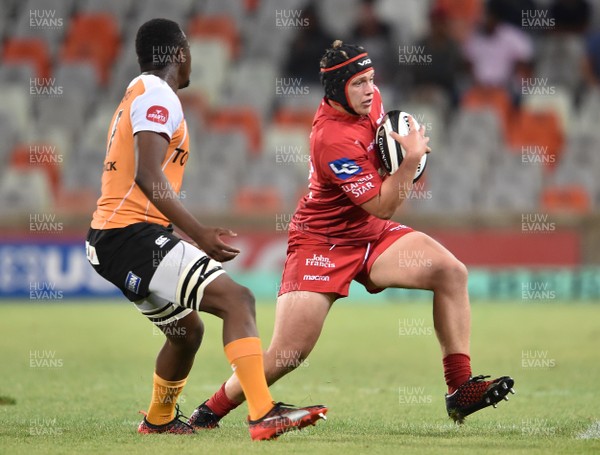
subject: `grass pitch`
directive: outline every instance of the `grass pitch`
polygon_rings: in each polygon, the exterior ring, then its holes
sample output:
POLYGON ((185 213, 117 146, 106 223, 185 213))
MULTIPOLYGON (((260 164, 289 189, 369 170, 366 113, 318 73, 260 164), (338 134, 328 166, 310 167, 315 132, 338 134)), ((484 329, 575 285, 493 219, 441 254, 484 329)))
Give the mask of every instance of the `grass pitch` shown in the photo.
MULTIPOLYGON (((495 409, 489 408, 468 417, 465 426, 452 424, 445 414, 443 377, 438 345, 433 332, 430 303, 414 303, 358 305, 340 300, 334 307, 315 351, 299 369, 271 388, 275 399, 300 405, 322 403, 331 406, 328 421, 270 442, 251 442, 245 424, 245 405, 223 420, 220 430, 202 432, 194 436, 138 435, 135 430, 141 418, 136 412, 149 404, 154 359, 164 337, 127 302, 101 305, 97 302, 31 304, 25 303, 0 304, 1 359, 0 412, 0 453, 86 453, 171 454, 199 453, 348 454, 439 453, 496 454, 598 453, 600 449, 600 418, 598 387, 599 370, 600 306, 596 304, 539 303, 526 305, 514 303, 473 303, 472 357, 474 374, 509 375, 515 377, 517 394, 495 409)), ((206 336, 180 403, 186 415, 215 391, 230 372, 220 342, 220 320, 205 315, 206 336)), ((258 305, 259 327, 266 347, 272 331, 274 306, 258 305)))

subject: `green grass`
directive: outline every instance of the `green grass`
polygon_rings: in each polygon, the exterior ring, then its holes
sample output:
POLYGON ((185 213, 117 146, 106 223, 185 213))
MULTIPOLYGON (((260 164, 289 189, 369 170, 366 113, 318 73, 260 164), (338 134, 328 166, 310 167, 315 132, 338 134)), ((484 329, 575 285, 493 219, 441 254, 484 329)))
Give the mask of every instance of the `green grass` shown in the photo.
MULTIPOLYGON (((18 302, 0 305, 0 372, 0 453, 103 453, 160 454, 205 453, 344 454, 499 453, 599 453, 598 427, 589 440, 577 437, 600 420, 598 381, 600 374, 598 351, 600 306, 579 304, 474 304, 472 350, 474 373, 509 374, 515 378, 517 393, 495 410, 490 408, 470 416, 461 428, 446 418, 443 397, 444 387, 438 344, 432 331, 430 304, 355 304, 341 301, 334 306, 318 346, 305 365, 272 387, 275 399, 300 404, 324 403, 330 406, 329 420, 304 431, 287 434, 275 442, 251 443, 244 423, 246 408, 242 406, 223 421, 221 429, 186 437, 165 435, 141 436, 134 432, 141 417, 136 411, 148 407, 154 359, 163 339, 128 303, 101 305, 96 303, 35 305, 18 302), (531 367, 523 367, 524 353, 532 358, 531 367), (30 358, 38 353, 43 361, 30 358)), ((220 321, 207 315, 205 340, 181 400, 182 410, 188 414, 214 391, 231 372, 220 346, 220 321)), ((275 307, 265 304, 258 307, 259 326, 265 346, 269 342, 275 307)))

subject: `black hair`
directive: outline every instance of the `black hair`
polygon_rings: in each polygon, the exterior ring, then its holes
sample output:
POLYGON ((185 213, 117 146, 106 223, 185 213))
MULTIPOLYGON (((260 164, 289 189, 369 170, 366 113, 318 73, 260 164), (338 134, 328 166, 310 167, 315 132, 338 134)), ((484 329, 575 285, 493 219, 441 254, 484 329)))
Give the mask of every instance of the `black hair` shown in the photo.
POLYGON ((176 22, 167 19, 157 18, 148 21, 141 25, 137 32, 135 43, 136 51, 141 71, 146 71, 165 67, 172 63, 176 62, 179 50, 187 45, 187 40, 181 28, 176 22))

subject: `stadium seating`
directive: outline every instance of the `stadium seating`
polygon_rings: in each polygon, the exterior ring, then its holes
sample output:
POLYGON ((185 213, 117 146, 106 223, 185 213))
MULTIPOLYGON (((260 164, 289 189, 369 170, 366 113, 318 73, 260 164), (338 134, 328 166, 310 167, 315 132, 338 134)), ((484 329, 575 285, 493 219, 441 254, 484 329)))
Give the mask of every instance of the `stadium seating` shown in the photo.
POLYGON ((314 117, 315 109, 300 109, 280 108, 275 114, 273 119, 274 123, 281 126, 285 126, 305 128, 306 130, 310 131, 314 117))
POLYGON ((105 146, 92 146, 88 144, 81 144, 76 148, 76 152, 71 154, 69 161, 69 165, 64 167, 65 168, 63 183, 64 189, 68 191, 76 191, 80 189, 93 191, 99 195, 101 184, 101 172, 105 154, 105 146))
POLYGON ((542 158, 542 162, 550 169, 554 167, 558 162, 564 141, 564 135, 560 125, 560 121, 558 115, 551 111, 547 111, 533 112, 523 108, 518 114, 514 116, 507 134, 507 139, 510 146, 516 151, 524 155, 540 154, 547 158, 542 158))
POLYGON ((598 171, 589 167, 583 167, 571 161, 562 161, 559 165, 551 177, 548 185, 559 187, 569 187, 575 185, 585 188, 592 200, 600 189, 600 185, 598 182, 598 171))
POLYGON ((131 43, 127 46, 124 46, 116 62, 113 66, 111 77, 111 82, 107 90, 106 100, 112 102, 115 107, 119 103, 125 92, 126 88, 131 81, 140 74, 140 70, 135 51, 135 47, 131 43))
POLYGON ((272 63, 281 63, 285 57, 286 50, 289 49, 289 44, 293 37, 297 27, 281 27, 277 26, 277 16, 278 12, 285 11, 296 14, 307 4, 306 0, 261 0, 253 18, 248 19, 248 27, 244 34, 244 56, 249 58, 266 60, 272 63), (277 39, 273 39, 273 30, 277 31, 276 35, 277 39))
POLYGON ((441 8, 448 14, 450 21, 451 32, 455 38, 462 42, 476 26, 482 15, 484 4, 483 0, 435 0, 434 6, 441 8))
POLYGON ((0 168, 5 168, 8 164, 9 159, 12 148, 19 139, 16 130, 15 122, 10 112, 0 111, 0 135, 3 145, 0 149, 0 168))
POLYGON ((110 72, 110 67, 119 50, 120 40, 117 23, 112 15, 105 13, 92 13, 88 14, 81 14, 73 18, 63 45, 61 53, 61 60, 65 62, 83 61, 94 63, 97 73, 97 80, 103 85, 107 84, 110 72))
POLYGON ((554 213, 558 212, 576 213, 582 214, 590 212, 591 204, 590 196, 585 187, 576 185, 562 187, 548 187, 543 190, 541 204, 542 210, 554 213))
POLYGON ((62 162, 62 158, 56 147, 51 144, 39 144, 26 144, 18 146, 11 152, 10 167, 13 169, 27 170, 32 168, 42 170, 46 175, 52 196, 56 198, 61 186, 61 174, 60 170, 62 162))
MULTIPOLYGON (((7 0, 0 15, 3 38, 0 79, 3 102, 0 106, 1 163, 12 182, 29 182, 49 195, 40 205, 67 208, 81 197, 84 205, 97 195, 108 124, 128 83, 140 73, 133 43, 137 28, 146 20, 159 16, 176 19, 187 33, 191 45, 192 74, 190 87, 178 93, 188 122, 191 154, 184 186, 190 194, 186 203, 198 210, 219 212, 230 206, 248 214, 258 210, 293 210, 299 194, 305 192, 309 129, 323 94, 320 84, 308 85, 299 97, 277 92, 276 78, 282 77, 288 49, 299 28, 276 26, 277 10, 297 14, 308 6, 309 0, 181 0, 176 2, 128 0, 7 0), (49 169, 23 169, 24 151, 14 151, 19 144, 51 143, 64 159, 63 165, 49 169), (44 16, 54 19, 56 26, 32 23, 44 16), (42 84, 34 79, 51 77, 42 84)), ((588 89, 578 98, 582 77, 578 69, 583 50, 583 38, 539 32, 533 73, 541 87, 552 92, 522 94, 520 111, 513 108, 513 101, 506 90, 467 86, 458 107, 450 108, 447 98, 435 102, 415 96, 409 85, 400 92, 395 84, 380 87, 388 110, 397 105, 427 124, 433 150, 426 175, 419 188, 433 192, 405 205, 413 212, 450 214, 489 211, 491 207, 587 213, 600 207, 600 153, 596 152, 600 137, 600 90, 588 89)), ((376 9, 391 25, 397 42, 414 42, 426 31, 429 2, 407 0, 408 8, 398 8, 395 0, 379 0, 376 9)), ((359 0, 325 0, 317 2, 317 11, 327 30, 345 39, 354 22, 359 0)), ((481 12, 481 0, 435 0, 434 4, 447 5, 454 24, 461 23, 466 34, 481 12)), ((0 200, 22 201, 24 208, 37 203, 3 183, 0 200)))
POLYGON ((90 106, 90 100, 94 99, 93 93, 89 95, 89 98, 83 97, 79 91, 73 90, 74 86, 57 86, 62 89, 62 94, 54 97, 40 97, 37 102, 38 115, 36 125, 39 132, 44 132, 53 127, 60 127, 65 128, 68 136, 73 138, 82 127, 85 122, 87 110, 90 106))
POLYGON ((543 39, 539 40, 536 52, 537 63, 535 68, 534 77, 544 81, 546 85, 554 87, 562 87, 572 92, 578 88, 582 80, 580 68, 585 50, 585 45, 582 37, 574 34, 561 33, 559 34, 547 34, 543 39))
POLYGON ((29 130, 32 122, 33 101, 34 97, 31 94, 29 81, 25 82, 21 81, 20 83, 4 83, 0 84, 0 91, 2 94, 2 103, 0 103, 0 114, 4 114, 8 117, 10 117, 12 122, 15 127, 15 133, 21 138, 27 137, 30 132, 29 130))
POLYGON ((260 118, 252 108, 248 107, 240 107, 236 108, 224 108, 213 112, 208 120, 209 127, 216 131, 226 132, 227 131, 243 131, 247 136, 250 151, 255 154, 259 153, 262 145, 262 127, 260 118))
POLYGON ((0 204, 4 215, 12 214, 16 215, 24 213, 41 212, 47 211, 52 209, 53 205, 51 188, 46 174, 43 170, 30 167, 26 168, 16 168, 10 167, 2 171, 0 181, 0 204))
MULTIPOLYGON (((451 143, 442 145, 445 149, 450 145, 452 149, 456 150, 460 153, 461 150, 478 150, 477 155, 488 157, 503 144, 504 140, 502 124, 495 111, 489 108, 485 108, 480 110, 466 110, 460 111, 451 118, 447 129, 448 134, 446 139, 451 143)), ((447 155, 443 149, 441 152, 436 153, 436 156, 441 155, 447 155)))
POLYGON ((240 45, 238 32, 234 20, 225 15, 212 16, 198 15, 191 19, 188 24, 188 35, 190 39, 197 38, 208 40, 214 39, 222 41, 226 44, 229 50, 229 55, 231 59, 236 59, 240 51, 240 45))
POLYGON ((560 127, 561 131, 570 131, 573 125, 574 114, 573 101, 573 96, 568 90, 560 86, 554 87, 546 87, 552 91, 548 94, 528 94, 523 96, 522 106, 530 111, 537 112, 551 111, 558 115, 560 122, 560 127))
POLYGON ((582 97, 581 105, 578 112, 575 117, 573 122, 572 128, 569 132, 573 134, 585 134, 590 131, 595 131, 600 123, 600 88, 593 88, 586 91, 582 97))
POLYGON ((253 10, 258 5, 248 5, 248 1, 244 2, 239 0, 205 0, 202 9, 202 14, 209 16, 214 16, 225 15, 234 21, 236 29, 241 31, 247 22, 246 21, 248 12, 253 10))
POLYGON ((238 212, 242 214, 251 215, 269 213, 274 213, 282 210, 282 203, 280 195, 276 187, 262 187, 258 188, 248 187, 241 187, 238 191, 235 198, 235 207, 238 212))
POLYGON ((124 35, 124 39, 133 40, 138 29, 144 22, 156 18, 164 18, 173 20, 183 25, 190 17, 194 9, 195 0, 181 0, 170 2, 162 0, 144 0, 143 3, 138 0, 134 1, 134 13, 128 23, 128 33, 124 35))
POLYGON ((22 63, 29 62, 36 70, 36 77, 42 79, 50 77, 51 66, 50 55, 46 43, 39 38, 25 38, 21 39, 10 39, 4 43, 4 46, 2 58, 5 63, 22 63))
MULTIPOLYGON (((279 168, 284 167, 293 168, 301 178, 307 178, 309 169, 308 164, 308 160, 310 155, 309 146, 309 132, 303 127, 273 125, 266 130, 263 150, 262 155, 270 158, 277 164, 279 168)), ((277 172, 281 172, 280 168, 277 172)))
POLYGON ((486 189, 479 200, 479 210, 483 212, 499 209, 516 211, 535 210, 539 204, 539 198, 543 183, 543 177, 544 167, 538 164, 525 165, 521 157, 505 152, 496 156, 493 164, 492 171, 482 183, 486 189))
POLYGON ((110 13, 115 19, 121 32, 123 32, 126 26, 127 17, 133 5, 133 0, 103 0, 100 2, 96 0, 82 0, 79 6, 79 11, 86 14, 95 13, 110 13))
POLYGON ((509 95, 506 90, 500 88, 480 87, 472 87, 463 95, 462 104, 462 108, 469 109, 480 110, 483 108, 492 108, 496 113, 500 119, 505 132, 508 131, 511 115, 513 110, 512 106, 512 102, 509 95))
POLYGON ((56 66, 54 76, 56 80, 56 84, 63 88, 64 92, 69 93, 74 93, 79 96, 88 97, 93 101, 93 93, 97 90, 96 79, 96 70, 92 64, 84 61, 64 62, 56 66))
POLYGON ((212 39, 208 40, 204 39, 192 38, 190 42, 191 64, 193 81, 190 86, 186 91, 191 91, 202 95, 207 102, 209 106, 216 106, 220 104, 227 77, 230 72, 230 57, 227 45, 224 41, 217 39, 212 39))
POLYGON ((396 0, 383 0, 376 4, 376 8, 381 17, 386 19, 388 23, 396 25, 396 37, 400 43, 406 43, 414 42, 425 34, 428 28, 427 17, 430 2, 424 2, 420 0, 409 0, 404 2, 400 9, 396 0))
POLYGON ((182 92, 179 96, 185 115, 189 125, 198 126, 199 122, 204 123, 209 114, 209 108, 203 95, 191 92, 182 92), (192 114, 194 118, 194 122, 190 122, 190 117, 192 114))
POLYGON ((252 106, 260 116, 261 120, 267 120, 271 113, 272 102, 275 96, 275 78, 277 73, 275 65, 271 61, 262 59, 253 59, 240 62, 233 67, 229 73, 229 89, 223 98, 222 103, 227 106, 244 105, 252 106))
POLYGON ((34 37, 42 39, 48 46, 51 55, 56 56, 64 36, 66 27, 74 10, 75 0, 46 0, 42 3, 37 0, 25 0, 25 2, 20 2, 16 19, 9 27, 9 33, 12 38, 29 38, 34 37))
POLYGON ((30 63, 17 63, 3 62, 0 68, 0 84, 6 83, 13 84, 22 84, 26 81, 30 81, 37 76, 35 67, 30 63))

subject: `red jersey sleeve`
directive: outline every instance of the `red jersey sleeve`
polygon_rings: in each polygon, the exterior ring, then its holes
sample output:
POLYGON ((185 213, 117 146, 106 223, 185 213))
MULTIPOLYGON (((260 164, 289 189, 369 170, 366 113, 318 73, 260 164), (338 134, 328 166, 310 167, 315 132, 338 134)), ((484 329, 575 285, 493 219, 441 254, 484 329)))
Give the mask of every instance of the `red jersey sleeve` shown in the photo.
POLYGON ((327 146, 327 153, 321 163, 322 171, 326 179, 330 184, 337 185, 352 202, 357 205, 361 205, 374 197, 379 193, 382 182, 377 170, 373 163, 370 161, 367 151, 359 141, 353 143, 345 142, 336 142, 327 146))

